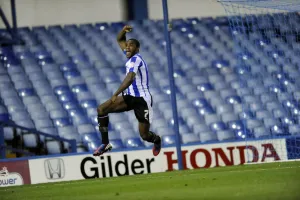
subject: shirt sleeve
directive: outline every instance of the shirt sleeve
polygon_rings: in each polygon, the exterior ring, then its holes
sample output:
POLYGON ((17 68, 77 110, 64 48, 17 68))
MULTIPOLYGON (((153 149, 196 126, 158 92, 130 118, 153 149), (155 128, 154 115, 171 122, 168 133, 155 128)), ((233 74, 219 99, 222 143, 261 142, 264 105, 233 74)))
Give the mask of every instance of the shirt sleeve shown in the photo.
POLYGON ((138 69, 141 65, 141 61, 142 63, 141 59, 140 59, 137 57, 132 57, 130 63, 130 67, 129 72, 132 72, 137 73, 138 69))

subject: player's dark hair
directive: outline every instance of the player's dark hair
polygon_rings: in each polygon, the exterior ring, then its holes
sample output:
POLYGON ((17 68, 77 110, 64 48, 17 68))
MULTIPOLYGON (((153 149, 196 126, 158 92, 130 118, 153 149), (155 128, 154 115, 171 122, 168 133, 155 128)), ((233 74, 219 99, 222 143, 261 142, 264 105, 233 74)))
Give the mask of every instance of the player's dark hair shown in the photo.
POLYGON ((140 43, 137 39, 131 38, 132 39, 128 39, 134 42, 137 48, 140 48, 140 43))

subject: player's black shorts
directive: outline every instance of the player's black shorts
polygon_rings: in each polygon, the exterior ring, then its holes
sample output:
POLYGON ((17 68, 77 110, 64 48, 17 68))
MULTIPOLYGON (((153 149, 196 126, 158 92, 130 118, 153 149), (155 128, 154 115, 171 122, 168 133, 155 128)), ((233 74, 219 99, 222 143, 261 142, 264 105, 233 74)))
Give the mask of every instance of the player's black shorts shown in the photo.
POLYGON ((151 123, 151 119, 150 112, 152 112, 152 98, 151 96, 151 101, 149 106, 151 106, 151 108, 149 108, 147 103, 144 99, 143 97, 136 97, 129 95, 123 95, 124 100, 128 107, 128 110, 134 110, 135 115, 139 122, 146 123, 151 123))

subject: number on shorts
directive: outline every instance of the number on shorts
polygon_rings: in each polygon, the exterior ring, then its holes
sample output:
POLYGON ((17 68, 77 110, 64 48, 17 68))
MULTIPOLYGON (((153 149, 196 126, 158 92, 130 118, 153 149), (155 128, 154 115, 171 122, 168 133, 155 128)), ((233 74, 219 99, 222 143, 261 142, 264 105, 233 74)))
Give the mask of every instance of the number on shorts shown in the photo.
POLYGON ((149 111, 150 110, 144 110, 144 114, 145 112, 144 117, 146 119, 148 119, 149 111))

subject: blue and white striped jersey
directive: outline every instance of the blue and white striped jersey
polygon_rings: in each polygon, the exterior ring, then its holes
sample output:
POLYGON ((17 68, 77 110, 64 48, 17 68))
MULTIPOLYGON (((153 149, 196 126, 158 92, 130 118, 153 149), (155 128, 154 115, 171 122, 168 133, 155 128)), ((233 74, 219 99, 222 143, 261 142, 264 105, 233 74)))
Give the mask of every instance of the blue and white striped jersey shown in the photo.
POLYGON ((134 56, 129 59, 126 63, 126 75, 130 72, 135 72, 136 76, 135 75, 135 79, 133 82, 128 88, 126 92, 129 95, 137 97, 144 97, 145 100, 151 100, 151 95, 149 91, 149 85, 148 68, 146 63, 143 59, 140 54, 135 54, 134 56))

